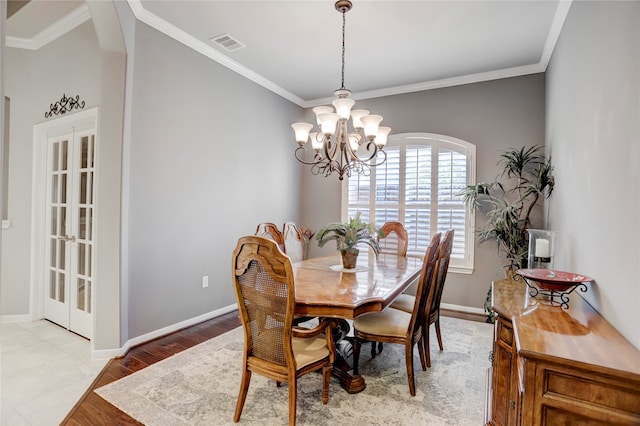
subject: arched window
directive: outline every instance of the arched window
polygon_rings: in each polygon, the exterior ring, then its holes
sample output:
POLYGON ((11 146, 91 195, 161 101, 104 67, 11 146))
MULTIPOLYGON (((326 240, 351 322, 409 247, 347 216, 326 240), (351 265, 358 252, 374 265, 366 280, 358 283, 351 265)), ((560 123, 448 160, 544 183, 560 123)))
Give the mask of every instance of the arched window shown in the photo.
POLYGON ((342 215, 344 220, 360 212, 363 220, 375 223, 378 227, 388 221, 398 221, 404 224, 409 234, 409 244, 408 255, 423 256, 433 233, 455 228, 454 244, 449 267, 451 271, 471 273, 473 269, 474 236, 473 232, 474 216, 457 194, 468 185, 475 185, 475 145, 449 136, 425 133, 404 133, 390 136, 386 147, 387 159, 383 165, 372 168, 369 176, 354 175, 345 180, 343 187, 342 215))

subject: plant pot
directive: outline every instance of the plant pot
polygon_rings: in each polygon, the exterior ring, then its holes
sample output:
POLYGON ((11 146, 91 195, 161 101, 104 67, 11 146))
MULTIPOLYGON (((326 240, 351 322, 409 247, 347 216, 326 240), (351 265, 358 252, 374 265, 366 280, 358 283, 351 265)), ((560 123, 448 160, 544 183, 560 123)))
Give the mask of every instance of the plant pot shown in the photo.
POLYGON ((343 268, 348 269, 353 269, 356 267, 357 259, 359 252, 358 250, 354 251, 349 251, 341 250, 343 268))

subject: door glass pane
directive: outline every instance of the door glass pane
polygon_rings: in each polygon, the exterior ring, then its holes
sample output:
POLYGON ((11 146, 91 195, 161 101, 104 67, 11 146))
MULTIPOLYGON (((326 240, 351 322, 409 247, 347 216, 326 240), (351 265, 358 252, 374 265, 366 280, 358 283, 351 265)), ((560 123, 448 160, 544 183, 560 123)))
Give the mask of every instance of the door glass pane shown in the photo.
POLYGON ((53 148, 52 159, 52 171, 58 171, 59 169, 59 142, 54 142, 52 148, 53 148))
POLYGON ((87 203, 87 174, 86 172, 82 172, 81 174, 80 172, 80 191, 79 195, 80 199, 80 203, 84 204, 87 203))
POLYGON ((86 239, 90 241, 93 239, 92 232, 93 228, 92 227, 92 218, 93 208, 88 208, 87 211, 87 222, 86 227, 87 225, 87 231, 88 235, 86 239))
POLYGON ((54 268, 55 268, 57 264, 56 259, 57 259, 56 255, 57 249, 56 251, 57 245, 57 240, 54 238, 51 239, 50 250, 50 266, 54 268))
POLYGON ((66 224, 66 206, 65 208, 64 206, 60 208, 60 234, 58 235, 63 235, 61 236, 67 235, 66 224))
POLYGON ((61 203, 66 203, 67 201, 67 173, 63 173, 61 176, 61 186, 60 193, 61 203))
POLYGON ((88 204, 92 204, 93 200, 93 187, 94 173, 92 172, 89 173, 88 191, 88 195, 87 202, 88 204))
POLYGON ((52 176, 51 189, 51 202, 53 203, 57 203, 58 201, 58 176, 59 175, 55 174, 52 176))
POLYGON ((85 208, 81 208, 80 207, 79 212, 78 237, 81 239, 85 239, 86 237, 86 213, 87 209, 85 208))
POLYGON ((51 208, 51 235, 57 235, 57 228, 58 230, 57 221, 57 214, 58 208, 54 206, 52 207, 51 208))
POLYGON ((88 142, 88 138, 89 137, 85 136, 81 138, 81 168, 87 168, 88 166, 88 153, 89 149, 88 142))
POLYGON ((85 249, 86 245, 85 243, 78 243, 78 274, 83 275, 85 274, 85 269, 86 253, 85 249))
POLYGON ((78 278, 77 283, 77 309, 85 311, 85 280, 80 278, 78 278))
POLYGON ((89 167, 93 168, 94 166, 94 162, 95 154, 94 156, 95 150, 95 135, 91 135, 90 140, 89 162, 89 167))
POLYGON ((59 248, 59 261, 58 265, 59 269, 64 270, 66 269, 65 261, 66 247, 66 241, 64 240, 59 240, 60 245, 59 248))
POLYGON ((64 139, 61 143, 61 166, 60 170, 67 170, 67 161, 68 141, 64 139))
POLYGON ((61 272, 61 273, 58 274, 58 286, 59 292, 58 297, 58 301, 65 303, 65 274, 61 272))
POLYGON ((49 298, 55 300, 56 298, 56 272, 54 271, 50 271, 49 282, 49 298))

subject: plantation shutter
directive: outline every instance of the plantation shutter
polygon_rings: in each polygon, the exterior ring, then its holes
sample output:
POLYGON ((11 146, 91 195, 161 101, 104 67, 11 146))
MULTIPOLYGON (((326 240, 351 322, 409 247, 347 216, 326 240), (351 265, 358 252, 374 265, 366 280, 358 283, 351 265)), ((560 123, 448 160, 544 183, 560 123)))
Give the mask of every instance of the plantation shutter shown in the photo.
POLYGON ((431 237, 431 209, 432 193, 431 188, 432 182, 432 145, 406 145, 405 183, 406 189, 404 223, 409 235, 409 243, 408 252, 419 255, 424 255, 431 237))
MULTIPOLYGON (((454 229, 455 233, 451 258, 450 269, 467 272, 473 269, 473 217, 458 194, 468 185, 475 184, 475 147, 467 142, 441 135, 421 134, 391 135, 385 150, 388 156, 384 164, 371 169, 370 176, 355 175, 348 178, 346 189, 348 204, 343 207, 344 221, 359 212, 363 221, 372 222, 379 228, 386 222, 398 221, 404 224, 409 236, 408 255, 423 256, 433 233, 454 229)), ((396 243, 381 240, 383 250, 388 243, 392 246, 396 243)))
POLYGON ((443 148, 439 150, 438 167, 438 224, 437 228, 438 232, 444 232, 449 229, 455 230, 452 254, 452 258, 464 259, 465 242, 466 208, 462 199, 456 195, 466 187, 467 183, 467 161, 466 156, 458 152, 443 148))

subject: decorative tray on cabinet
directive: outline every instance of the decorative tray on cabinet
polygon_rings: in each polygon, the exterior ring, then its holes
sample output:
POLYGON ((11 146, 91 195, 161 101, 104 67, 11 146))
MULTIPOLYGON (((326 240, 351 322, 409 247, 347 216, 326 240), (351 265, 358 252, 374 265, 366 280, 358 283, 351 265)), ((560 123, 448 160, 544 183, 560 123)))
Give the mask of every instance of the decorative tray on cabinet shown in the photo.
POLYGON ((569 272, 545 269, 518 269, 515 276, 521 276, 529 288, 529 294, 534 297, 540 295, 548 297, 552 304, 557 304, 564 308, 568 308, 569 299, 567 295, 577 289, 582 292, 586 292, 587 288, 585 283, 593 281, 593 278, 580 274, 569 272))

